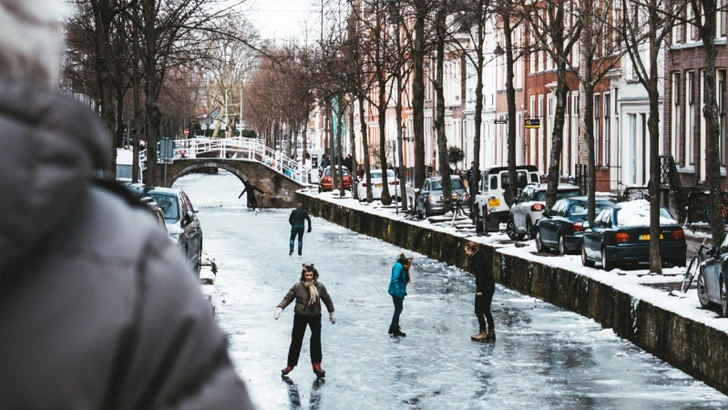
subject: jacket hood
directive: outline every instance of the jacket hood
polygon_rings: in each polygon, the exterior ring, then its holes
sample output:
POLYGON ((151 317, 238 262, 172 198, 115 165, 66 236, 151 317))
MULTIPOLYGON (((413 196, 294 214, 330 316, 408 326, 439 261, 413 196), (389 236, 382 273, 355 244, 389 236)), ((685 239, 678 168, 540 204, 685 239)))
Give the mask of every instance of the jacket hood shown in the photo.
POLYGON ((102 169, 110 162, 111 140, 103 124, 91 110, 76 101, 25 80, 0 76, 0 138, 2 145, 0 152, 0 189, 3 198, 0 202, 0 259, 0 275, 4 275, 10 265, 31 254, 43 238, 51 234, 83 194, 94 175, 94 170, 102 169))

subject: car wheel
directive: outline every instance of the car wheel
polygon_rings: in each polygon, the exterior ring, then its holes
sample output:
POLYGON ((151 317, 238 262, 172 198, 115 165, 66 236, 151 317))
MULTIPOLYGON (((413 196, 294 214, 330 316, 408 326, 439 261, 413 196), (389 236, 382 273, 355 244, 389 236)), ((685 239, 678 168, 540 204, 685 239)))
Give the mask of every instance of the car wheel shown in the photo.
POLYGON ((723 317, 728 317, 728 302, 727 297, 728 291, 727 286, 724 280, 722 278, 721 280, 720 288, 721 306, 721 312, 723 317))
POLYGON ((538 252, 546 252, 550 249, 549 248, 543 245, 541 236, 540 229, 536 229, 535 240, 536 248, 538 252))
POLYGON ((519 240, 521 236, 517 234, 515 229, 515 225, 513 219, 509 219, 506 226, 506 232, 508 236, 511 240, 519 240))
POLYGON ((704 276, 701 271, 698 275, 696 283, 697 287, 697 292, 699 301, 702 308, 707 308, 710 306, 710 302, 708 298, 707 289, 704 276))
POLYGON ((593 267, 595 264, 595 262, 588 259, 587 257, 585 248, 583 244, 582 245, 581 252, 581 256, 582 264, 585 266, 589 267, 593 267))
POLYGON ((568 251, 565 244, 565 240, 563 235, 559 234, 558 237, 558 250, 560 255, 562 256, 567 255, 568 251))
POLYGON ((614 269, 614 264, 608 260, 607 254, 605 249, 603 247, 601 250, 601 259, 602 267, 605 271, 609 271, 613 269, 614 269))

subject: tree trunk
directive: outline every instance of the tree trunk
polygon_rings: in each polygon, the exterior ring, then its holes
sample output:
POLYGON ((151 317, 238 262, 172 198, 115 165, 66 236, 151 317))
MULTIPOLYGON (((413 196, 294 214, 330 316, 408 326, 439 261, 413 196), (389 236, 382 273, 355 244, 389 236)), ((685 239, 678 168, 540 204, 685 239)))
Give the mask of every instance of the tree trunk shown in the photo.
MULTIPOLYGON (((366 191, 366 201, 369 203, 373 202, 373 198, 371 190, 371 179, 370 172, 371 164, 368 140, 368 128, 366 122, 364 103, 365 99, 363 94, 359 94, 358 98, 360 119, 360 124, 362 139, 362 144, 364 152, 364 158, 365 180, 367 188, 366 191)), ((362 198, 358 199, 362 201, 362 198)))
POLYGON ((516 145, 516 134, 517 130, 516 117, 516 112, 515 91, 513 79, 514 75, 514 58, 513 41, 512 37, 513 31, 510 20, 510 15, 506 13, 503 16, 504 33, 506 46, 506 86, 508 114, 508 134, 507 138, 508 144, 508 163, 509 187, 508 191, 510 200, 509 207, 517 195, 516 176, 516 153, 518 148, 516 145))
POLYGON ((550 159, 548 173, 548 186, 546 194, 546 209, 551 209, 556 201, 558 184, 560 177, 560 164, 563 148, 563 138, 565 119, 565 112, 569 89, 567 83, 566 64, 561 60, 557 60, 557 77, 556 100, 556 105, 552 135, 552 149, 550 155, 550 159))
POLYGON ((449 163, 448 161, 447 138, 445 131, 445 101, 443 88, 444 86, 444 61, 446 28, 445 27, 446 6, 443 3, 437 13, 436 30, 436 74, 435 85, 436 99, 435 122, 437 137, 439 156, 439 171, 441 175, 444 205, 444 212, 446 213, 453 209, 451 179, 449 163))
POLYGON ((425 179, 424 125, 424 102, 425 92, 423 69, 423 62, 425 50, 425 45, 424 30, 425 26, 427 1, 423 0, 415 0, 415 12, 414 31, 415 35, 412 58, 413 68, 413 82, 412 86, 413 94, 412 106, 413 112, 413 128, 415 142, 414 175, 414 187, 420 188, 423 184, 425 179))

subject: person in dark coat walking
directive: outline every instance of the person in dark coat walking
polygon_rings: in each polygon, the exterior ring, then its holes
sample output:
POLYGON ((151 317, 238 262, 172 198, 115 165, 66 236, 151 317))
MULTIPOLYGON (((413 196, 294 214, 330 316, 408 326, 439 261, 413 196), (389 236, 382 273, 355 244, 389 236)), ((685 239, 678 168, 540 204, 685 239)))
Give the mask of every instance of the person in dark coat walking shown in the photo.
POLYGON ((307 325, 311 329, 310 348, 310 354, 313 371, 318 377, 325 377, 325 372, 321 367, 322 357, 321 334, 321 301, 323 301, 329 313, 329 319, 332 324, 336 323, 335 309, 332 301, 324 285, 318 281, 319 274, 313 264, 303 264, 300 280, 294 284, 277 307, 273 319, 279 319, 284 309, 295 300, 293 329, 286 367, 281 372, 283 377, 291 372, 298 362, 307 325))
POLYGON ((312 229, 310 216, 308 214, 303 208, 301 203, 297 203, 296 208, 291 213, 289 217, 289 222, 291 226, 291 229, 289 245, 289 256, 293 255, 295 240, 298 236, 298 255, 302 255, 303 238, 305 226, 305 222, 308 221, 308 228, 307 232, 310 233, 312 229))
POLYGON ((492 263, 479 248, 478 244, 474 242, 469 242, 465 245, 464 249, 476 280, 475 312, 479 325, 479 333, 471 337, 472 340, 481 341, 496 340, 493 317, 490 308, 495 290, 495 283, 492 270, 492 263), (486 330, 486 318, 488 327, 486 330))
POLYGON ((408 283, 410 283, 410 269, 413 258, 404 256, 404 253, 400 253, 397 258, 392 268, 392 274, 388 291, 392 298, 394 306, 394 312, 388 333, 394 336, 407 336, 401 330, 399 324, 400 315, 403 310, 403 302, 404 298, 407 294, 406 289, 408 283))
POLYGON ((0 154, 0 185, 4 194, 0 202, 0 342, 0 409, 254 409, 248 394, 228 354, 228 337, 216 322, 211 306, 200 291, 200 282, 164 228, 158 225, 144 205, 113 181, 95 181, 98 171, 110 168, 113 139, 97 113, 73 99, 54 91, 64 49, 62 23, 71 16, 64 0, 0 0, 0 113, 0 135, 4 144, 0 154))
POLYGON ((255 186, 248 180, 242 180, 245 187, 243 191, 240 194, 238 198, 240 199, 243 194, 247 192, 248 205, 254 209, 256 216, 260 212, 258 208, 258 204, 255 192, 256 190, 262 194, 266 193, 255 186))

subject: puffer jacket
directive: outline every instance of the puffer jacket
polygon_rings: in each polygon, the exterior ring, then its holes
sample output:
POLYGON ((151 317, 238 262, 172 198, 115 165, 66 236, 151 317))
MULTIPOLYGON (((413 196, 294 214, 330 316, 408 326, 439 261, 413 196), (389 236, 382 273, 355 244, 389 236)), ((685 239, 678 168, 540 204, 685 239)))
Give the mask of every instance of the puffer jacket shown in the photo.
POLYGON ((406 290, 407 286, 407 273, 404 267, 400 261, 396 261, 392 269, 392 274, 388 291, 390 295, 400 298, 404 298, 407 294, 406 290))
POLYGON ((325 304, 329 313, 334 312, 334 305, 324 285, 316 280, 315 286, 319 294, 319 299, 309 307, 308 303, 310 298, 310 293, 308 289, 301 281, 295 283, 277 307, 284 309, 295 300, 294 314, 308 316, 316 316, 321 314, 321 300, 325 304))
POLYGON ((91 183, 94 171, 106 164, 112 151, 109 137, 97 116, 78 102, 20 80, 0 77, 0 193, 0 325, 0 408, 133 409, 181 408, 190 409, 253 408, 249 397, 229 358, 227 337, 217 325, 214 316, 180 250, 156 224, 147 210, 132 205, 120 195, 91 183))

